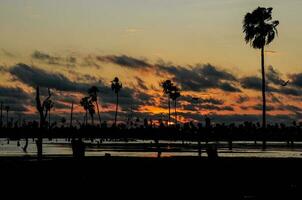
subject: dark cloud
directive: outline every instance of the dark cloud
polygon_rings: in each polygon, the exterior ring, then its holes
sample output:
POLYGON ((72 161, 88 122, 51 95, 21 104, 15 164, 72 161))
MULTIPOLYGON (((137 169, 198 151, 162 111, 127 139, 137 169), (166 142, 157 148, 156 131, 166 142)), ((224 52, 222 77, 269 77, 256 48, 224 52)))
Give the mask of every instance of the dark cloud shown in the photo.
POLYGON ((97 59, 102 62, 114 63, 114 64, 129 68, 135 69, 140 68, 146 68, 151 67, 151 64, 150 64, 145 60, 132 57, 125 55, 119 55, 121 56, 113 55, 109 55, 107 56, 97 56, 97 59))
POLYGON ((201 104, 208 103, 206 104, 222 105, 224 104, 224 101, 220 99, 212 98, 214 97, 206 98, 198 98, 198 101, 192 99, 196 97, 194 97, 190 95, 184 95, 186 96, 181 96, 180 99, 182 101, 189 102, 187 103, 201 104))
POLYGON ((0 97, 7 97, 19 99, 28 99, 30 97, 29 94, 28 94, 22 89, 18 87, 0 87, 0 97))
POLYGON ((2 102, 4 106, 9 106, 10 110, 9 108, 10 111, 20 112, 24 112, 28 110, 26 106, 31 102, 31 98, 29 94, 28 94, 22 89, 18 87, 0 87, 0 102, 2 102))
POLYGON ((73 67, 77 63, 77 59, 75 57, 71 56, 68 57, 54 56, 51 55, 40 51, 34 51, 31 56, 34 59, 39 60, 45 63, 52 65, 61 65, 69 67, 73 67))
POLYGON ((274 90, 274 92, 276 92, 286 95, 299 96, 301 95, 301 91, 298 89, 290 87, 281 87, 277 90, 274 90))
POLYGON ((281 74, 277 71, 271 66, 268 66, 266 74, 267 80, 268 83, 272 83, 276 85, 279 85, 284 82, 283 81, 281 78, 281 74))
POLYGON ((198 65, 191 67, 186 67, 170 65, 165 63, 160 63, 156 65, 158 70, 157 74, 165 73, 172 76, 173 81, 177 82, 181 86, 182 90, 191 91, 203 91, 209 89, 220 89, 226 92, 239 92, 240 90, 233 85, 237 82, 236 77, 230 73, 224 70, 220 70, 216 67, 210 64, 202 65, 198 65))
POLYGON ((13 67, 9 70, 12 75, 18 80, 29 86, 34 87, 38 86, 48 88, 54 89, 62 91, 84 92, 86 92, 91 85, 92 84, 81 83, 77 83, 70 80, 65 76, 62 74, 58 73, 54 73, 48 72, 39 68, 26 65, 27 64, 18 64, 13 67))
MULTIPOLYGON (((262 104, 257 104, 251 107, 252 109, 261 111, 262 109, 262 104)), ((266 110, 268 111, 270 111, 279 110, 273 106, 269 105, 266 105, 266 110)))
POLYGON ((96 67, 94 68, 99 69, 102 67, 96 62, 96 58, 93 56, 89 55, 85 57, 84 57, 80 65, 84 67, 96 67))
POLYGON ((262 83, 260 78, 255 76, 248 76, 250 77, 245 77, 240 80, 241 86, 246 89, 249 89, 258 90, 258 91, 262 89, 262 83))
POLYGON ((302 86, 302 73, 298 73, 296 74, 292 74, 288 76, 292 79, 291 80, 290 83, 295 86, 301 88, 302 86))
MULTIPOLYGON (((140 106, 149 105, 154 105, 155 103, 154 97, 144 92, 138 91, 134 89, 126 87, 123 87, 119 93, 119 105, 122 109, 123 110, 128 110, 132 107, 133 110, 138 110, 140 106)), ((103 105, 108 106, 108 104, 115 104, 116 102, 116 96, 114 92, 112 91, 110 87, 104 87, 100 88, 100 99, 103 105)))
POLYGON ((239 95, 236 101, 236 103, 241 104, 246 102, 250 99, 249 98, 248 96, 239 95))
POLYGON ((199 107, 204 110, 208 110, 221 111, 234 111, 234 108, 230 106, 218 106, 210 104, 203 104, 205 105, 200 105, 199 107))
POLYGON ((136 81, 137 81, 137 85, 140 89, 144 90, 148 90, 148 88, 145 83, 145 81, 144 81, 140 78, 139 77, 135 77, 136 81))

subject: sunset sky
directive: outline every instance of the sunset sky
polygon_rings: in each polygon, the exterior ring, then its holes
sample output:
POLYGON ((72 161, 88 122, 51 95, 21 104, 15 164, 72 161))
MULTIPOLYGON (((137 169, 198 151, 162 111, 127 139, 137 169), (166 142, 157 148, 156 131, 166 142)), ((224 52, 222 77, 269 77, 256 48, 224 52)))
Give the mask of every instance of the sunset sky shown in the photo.
POLYGON ((25 116, 32 119, 36 117, 33 87, 37 85, 52 89, 55 106, 55 117, 69 117, 70 102, 75 101, 78 119, 82 119, 84 110, 79 106, 79 102, 90 86, 96 85, 100 90, 101 117, 111 121, 114 110, 115 96, 109 87, 112 79, 117 75, 121 80, 124 87, 121 92, 120 120, 126 120, 132 105, 135 117, 159 119, 162 112, 166 117, 167 109, 167 99, 162 93, 160 82, 169 78, 181 88, 182 97, 178 100, 178 110, 181 121, 202 120, 204 115, 210 115, 215 121, 240 122, 245 120, 260 121, 261 108, 260 53, 245 43, 242 31, 242 21, 245 14, 260 6, 273 7, 273 18, 280 21, 278 28, 279 35, 272 44, 266 47, 267 87, 269 122, 282 122, 289 123, 293 120, 299 120, 302 115, 301 97, 302 81, 302 51, 301 0, 152 0, 0 0, 0 101, 10 106, 12 116, 25 116), (200 97, 199 103, 192 102, 192 97, 200 97), (283 88, 280 83, 288 80, 289 84, 283 88))

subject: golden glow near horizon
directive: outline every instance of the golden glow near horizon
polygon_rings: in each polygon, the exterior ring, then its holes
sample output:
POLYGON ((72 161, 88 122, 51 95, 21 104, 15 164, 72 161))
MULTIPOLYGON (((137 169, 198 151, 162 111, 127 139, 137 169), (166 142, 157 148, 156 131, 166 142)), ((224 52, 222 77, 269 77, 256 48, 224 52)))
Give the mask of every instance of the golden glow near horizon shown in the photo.
MULTIPOLYGON (((242 30, 242 20, 245 13, 251 11, 259 6, 273 7, 273 18, 280 20, 279 35, 271 45, 267 47, 266 56, 266 66, 272 65, 286 79, 289 74, 301 73, 302 39, 302 28, 299 24, 302 16, 300 9, 302 5, 302 0, 273 0, 269 1, 253 0, 158 0, 117 0, 113 1, 103 0, 1 0, 0 5, 0 63, 5 69, 18 63, 24 63, 35 66, 49 72, 62 74, 74 82, 88 82, 92 79, 82 79, 78 76, 90 75, 108 84, 116 76, 120 77, 126 87, 137 88, 137 76, 143 80, 149 89, 143 92, 154 97, 154 104, 142 106, 137 110, 143 113, 159 114, 168 112, 163 103, 166 99, 159 86, 160 81, 171 77, 168 72, 163 75, 156 74, 154 67, 148 70, 127 68, 108 62, 99 61, 98 56, 117 55, 125 55, 145 61, 154 65, 162 61, 187 68, 200 64, 210 63, 220 69, 235 75, 239 79, 243 77, 260 75, 260 53, 252 48, 244 42, 242 30), (56 64, 33 58, 32 55, 36 50, 59 59, 56 64), (76 57, 76 61, 73 66, 65 60, 76 57)), ((226 92, 214 89, 197 92, 183 91, 186 95, 220 99, 224 100, 224 106, 231 106, 234 110, 227 109, 211 111, 204 107, 199 112, 205 114, 231 115, 238 114, 260 114, 261 110, 248 108, 261 103, 258 91, 246 90, 241 88, 242 92, 238 93, 226 92), (240 106, 236 101, 240 95, 249 97, 249 101, 240 106)), ((31 88, 17 80, 6 82, 12 78, 9 74, 1 73, 0 80, 0 87, 22 87, 28 92, 34 92, 31 88)), ((300 98, 296 96, 285 100, 288 104, 299 107, 300 98)), ((285 115, 293 113, 286 109, 268 111, 274 115, 285 115)), ((178 112, 183 113, 196 112, 186 110, 185 107, 180 107, 178 112)), ((286 95, 275 94, 281 101, 287 99, 286 95)), ((68 112, 67 108, 58 108, 57 112, 68 112)), ((111 107, 104 106, 103 111, 111 111, 111 107)), ((275 101, 271 105, 283 105, 275 101)), ((82 94, 76 94, 79 100, 82 94)), ((77 111, 82 112, 80 106, 77 111)))

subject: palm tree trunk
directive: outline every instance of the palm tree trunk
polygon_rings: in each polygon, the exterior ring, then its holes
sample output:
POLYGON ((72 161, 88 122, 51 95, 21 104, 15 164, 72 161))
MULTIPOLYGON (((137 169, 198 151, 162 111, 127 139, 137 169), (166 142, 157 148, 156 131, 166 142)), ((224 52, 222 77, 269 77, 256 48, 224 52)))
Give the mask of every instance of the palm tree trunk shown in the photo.
POLYGON ((168 127, 170 124, 170 106, 171 108, 170 103, 170 97, 168 94, 168 113, 169 111, 168 116, 168 127))
POLYGON ((177 102, 175 98, 174 102, 175 112, 175 124, 176 126, 178 122, 177 119, 177 102))
POLYGON ((262 78, 262 99, 263 103, 262 116, 263 120, 262 118, 262 124, 263 128, 266 128, 266 87, 265 72, 264 55, 264 46, 261 50, 261 62, 262 78))
POLYGON ((115 126, 117 121, 117 117, 118 107, 119 102, 118 98, 119 100, 118 93, 117 91, 116 105, 115 119, 115 124, 114 122, 115 126))
POLYGON ((97 99, 96 104, 97 110, 99 122, 101 126, 101 119, 99 109, 98 101, 97 99))

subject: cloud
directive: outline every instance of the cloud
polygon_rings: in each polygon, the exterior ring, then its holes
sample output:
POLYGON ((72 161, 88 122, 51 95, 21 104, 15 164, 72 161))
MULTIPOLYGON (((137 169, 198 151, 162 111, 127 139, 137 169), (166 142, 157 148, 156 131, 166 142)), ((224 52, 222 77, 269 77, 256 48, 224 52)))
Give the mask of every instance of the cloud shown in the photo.
POLYGON ((245 77, 240 80, 241 86, 246 89, 261 90, 262 88, 262 84, 261 80, 262 81, 259 77, 253 76, 248 76, 250 77, 245 77))
POLYGON ((27 105, 31 102, 31 98, 29 94, 27 93, 22 89, 18 87, 10 87, 0 86, 0 102, 2 102, 4 106, 8 106, 10 107, 10 111, 16 111, 23 112, 28 110, 27 107, 27 105))
POLYGON ((281 74, 277 71, 271 66, 268 66, 266 74, 267 80, 268 83, 272 83, 276 85, 279 85, 284 82, 281 78, 281 74))
POLYGON ((249 98, 248 96, 239 95, 236 101, 236 103, 241 104, 246 102, 250 99, 249 98))
POLYGON ((71 56, 67 57, 53 56, 49 54, 39 51, 34 51, 31 56, 32 58, 43 62, 52 65, 60 65, 70 67, 74 67, 76 65, 77 61, 77 59, 75 57, 71 56))
POLYGON ((223 105, 224 103, 224 101, 220 99, 212 98, 214 97, 206 98, 198 98, 198 101, 197 102, 192 99, 197 97, 194 97, 190 95, 184 95, 186 96, 181 96, 180 98, 181 100, 189 103, 193 103, 204 104, 204 103, 217 105, 223 105))
POLYGON ((118 55, 110 55, 106 56, 97 56, 97 59, 102 62, 112 63, 117 65, 129 68, 136 69, 143 68, 147 68, 151 67, 151 64, 150 64, 145 60, 132 57, 124 55, 116 56, 118 55))
POLYGON ((62 74, 58 73, 51 73, 36 67, 25 65, 27 64, 18 64, 9 69, 10 73, 18 80, 29 86, 34 87, 38 86, 48 88, 50 88, 62 91, 84 92, 86 92, 90 86, 90 84, 84 83, 79 83, 72 81, 62 74))
POLYGON ((208 104, 204 104, 206 105, 201 105, 198 107, 205 110, 209 110, 222 111, 234 111, 234 108, 230 106, 219 106, 208 104))
POLYGON ((174 81, 180 84, 182 90, 191 91, 197 91, 195 92, 203 91, 209 89, 220 89, 226 92, 240 92, 240 89, 234 86, 237 81, 236 77, 230 73, 224 70, 220 70, 216 67, 210 64, 201 65, 197 65, 192 67, 186 67, 170 65, 165 63, 161 63, 156 65, 158 69, 158 74, 166 73, 171 76, 174 81))
POLYGON ((301 88, 302 86, 302 73, 295 73, 297 74, 292 74, 288 76, 292 79, 291 80, 290 83, 295 86, 301 88))
POLYGON ((96 62, 96 58, 94 56, 88 55, 89 56, 85 56, 82 60, 80 65, 84 67, 96 67, 94 68, 99 69, 102 67, 96 62))
POLYGON ((135 78, 137 82, 137 86, 141 89, 144 90, 148 90, 148 88, 145 83, 142 79, 136 76, 135 78))

